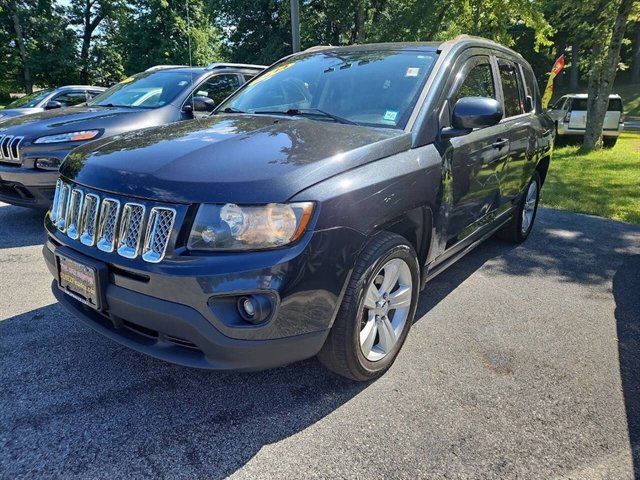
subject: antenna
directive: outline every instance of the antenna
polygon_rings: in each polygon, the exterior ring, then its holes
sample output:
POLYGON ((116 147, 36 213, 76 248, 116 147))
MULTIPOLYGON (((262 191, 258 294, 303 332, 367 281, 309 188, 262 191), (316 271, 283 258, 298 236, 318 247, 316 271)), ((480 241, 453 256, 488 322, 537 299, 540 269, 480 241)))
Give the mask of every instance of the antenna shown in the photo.
MULTIPOLYGON (((191 33, 190 10, 190 5, 189 0, 186 0, 187 26, 188 51, 189 55, 189 63, 191 79, 191 83, 190 88, 193 88, 194 82, 194 77, 192 59, 191 33)), ((190 94, 191 107, 193 118, 196 118, 195 113, 194 91, 190 94)))

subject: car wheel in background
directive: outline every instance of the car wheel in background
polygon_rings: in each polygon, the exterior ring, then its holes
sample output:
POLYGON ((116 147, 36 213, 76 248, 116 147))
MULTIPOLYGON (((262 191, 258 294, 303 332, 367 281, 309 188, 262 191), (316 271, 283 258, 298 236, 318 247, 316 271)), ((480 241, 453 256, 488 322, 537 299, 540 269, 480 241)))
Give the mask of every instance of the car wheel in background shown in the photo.
POLYGON ((604 137, 603 140, 603 146, 606 148, 612 148, 616 145, 617 141, 617 137, 604 137))
POLYGON ((528 237, 532 229, 536 217, 540 194, 540 189, 541 185, 539 173, 536 171, 526 188, 512 219, 498 231, 497 236, 504 240, 516 243, 521 243, 528 237))
POLYGON ((401 236, 386 231, 375 236, 368 244, 358 258, 333 327, 318 357, 325 366, 339 375, 358 381, 370 380, 381 376, 393 363, 404 342, 413 322, 417 303, 420 278, 417 256, 412 246, 401 236))

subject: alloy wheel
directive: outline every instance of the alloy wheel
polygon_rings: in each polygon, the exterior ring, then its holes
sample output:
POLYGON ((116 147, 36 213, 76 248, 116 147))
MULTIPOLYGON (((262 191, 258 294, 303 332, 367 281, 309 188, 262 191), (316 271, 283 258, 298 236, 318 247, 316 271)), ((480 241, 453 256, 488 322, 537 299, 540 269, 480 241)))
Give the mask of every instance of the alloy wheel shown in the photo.
POLYGON ((407 263, 403 259, 395 258, 390 260, 381 267, 366 287, 359 340, 362 353, 367 360, 374 362, 380 360, 390 353, 398 341, 407 321, 413 295, 411 271, 407 263))
POLYGON ((523 235, 526 235, 530 226, 533 221, 533 219, 536 207, 538 192, 538 187, 536 181, 532 181, 529 187, 526 195, 525 202, 523 207, 522 214, 521 231, 523 235))

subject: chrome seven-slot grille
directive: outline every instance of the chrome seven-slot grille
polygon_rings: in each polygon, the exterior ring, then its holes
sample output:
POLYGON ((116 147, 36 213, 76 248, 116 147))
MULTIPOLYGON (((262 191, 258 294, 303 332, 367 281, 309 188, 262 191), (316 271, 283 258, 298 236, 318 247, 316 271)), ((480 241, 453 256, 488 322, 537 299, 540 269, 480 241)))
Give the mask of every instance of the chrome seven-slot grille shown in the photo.
POLYGON ((21 163, 20 152, 19 147, 24 138, 25 137, 20 136, 4 135, 0 135, 0 162, 5 162, 20 165, 21 163))
POLYGON ((119 200, 106 196, 102 198, 95 194, 87 192, 83 189, 58 180, 49 218, 59 231, 87 246, 95 246, 100 250, 110 253, 116 251, 120 255, 127 258, 135 258, 139 255, 147 262, 156 263, 161 261, 164 257, 175 220, 176 213, 174 209, 166 207, 152 207, 147 217, 145 205, 133 202, 127 202, 122 205, 119 200))

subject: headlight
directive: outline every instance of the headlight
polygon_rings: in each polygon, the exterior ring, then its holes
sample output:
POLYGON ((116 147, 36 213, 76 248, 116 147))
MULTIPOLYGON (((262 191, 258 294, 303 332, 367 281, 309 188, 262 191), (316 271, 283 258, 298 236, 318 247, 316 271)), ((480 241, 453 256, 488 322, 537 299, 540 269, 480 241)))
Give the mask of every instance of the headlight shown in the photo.
POLYGON ((85 141, 93 139, 99 135, 100 130, 84 130, 86 131, 81 131, 65 133, 41 137, 34 141, 35 144, 43 144, 65 142, 85 141))
POLYGON ((195 219, 188 241, 188 248, 194 250, 248 250, 273 248, 285 245, 298 239, 306 229, 313 211, 313 203, 309 202, 284 204, 271 204, 260 206, 241 206, 233 204, 218 205, 210 204, 201 205, 195 219))

